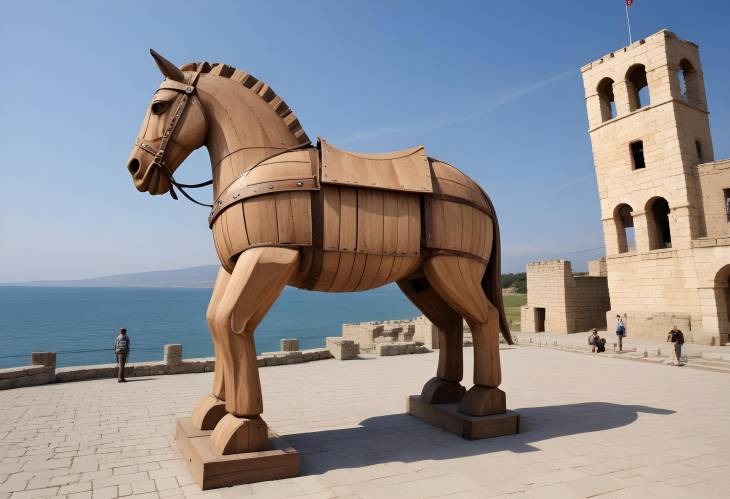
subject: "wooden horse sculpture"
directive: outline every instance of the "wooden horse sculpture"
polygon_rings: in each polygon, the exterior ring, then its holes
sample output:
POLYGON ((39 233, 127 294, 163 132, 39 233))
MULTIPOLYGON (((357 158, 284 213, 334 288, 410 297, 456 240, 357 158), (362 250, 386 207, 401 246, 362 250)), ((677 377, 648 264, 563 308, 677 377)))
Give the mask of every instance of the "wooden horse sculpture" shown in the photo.
POLYGON ((385 154, 360 154, 343 151, 322 140, 313 146, 290 108, 266 83, 226 64, 192 63, 179 68, 152 50, 153 57, 166 78, 155 93, 127 165, 137 190, 157 195, 175 191, 172 186, 191 187, 175 182, 173 174, 190 152, 204 145, 209 151, 213 174, 214 201, 209 221, 221 265, 206 315, 215 348, 216 365, 212 394, 200 401, 192 416, 196 427, 212 431, 211 441, 220 454, 256 451, 267 446, 267 426, 260 417, 263 407, 253 332, 286 285, 317 291, 338 292, 366 290, 394 282, 439 329, 439 358, 436 376, 424 385, 421 399, 427 403, 460 402, 460 411, 473 416, 505 413, 505 396, 500 386, 499 331, 510 344, 511 338, 501 298, 499 236, 496 214, 488 197, 475 182, 451 165, 426 156, 423 147, 385 154), (466 392, 462 384, 462 318, 471 328, 474 345, 474 386, 466 392))

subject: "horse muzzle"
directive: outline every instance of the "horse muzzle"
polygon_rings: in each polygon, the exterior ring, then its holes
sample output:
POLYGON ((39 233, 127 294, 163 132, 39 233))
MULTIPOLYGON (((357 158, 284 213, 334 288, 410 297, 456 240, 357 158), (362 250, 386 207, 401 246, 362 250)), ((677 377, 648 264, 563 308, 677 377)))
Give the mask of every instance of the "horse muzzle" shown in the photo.
POLYGON ((164 194, 169 191, 170 187, 169 179, 153 161, 149 161, 147 165, 143 165, 142 160, 135 155, 133 155, 128 162, 127 168, 132 177, 136 189, 141 192, 147 192, 152 195, 159 195, 164 194))

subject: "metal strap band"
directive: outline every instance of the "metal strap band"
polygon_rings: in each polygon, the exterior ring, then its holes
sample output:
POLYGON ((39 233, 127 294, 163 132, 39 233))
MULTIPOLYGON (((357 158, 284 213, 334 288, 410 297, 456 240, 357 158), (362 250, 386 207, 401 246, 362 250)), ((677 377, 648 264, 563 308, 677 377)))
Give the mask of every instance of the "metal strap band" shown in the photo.
POLYGON ((292 191, 316 191, 320 188, 316 177, 307 179, 294 179, 266 182, 245 186, 239 189, 230 189, 217 199, 208 219, 210 228, 213 223, 220 213, 230 206, 234 204, 255 196, 279 192, 292 191))

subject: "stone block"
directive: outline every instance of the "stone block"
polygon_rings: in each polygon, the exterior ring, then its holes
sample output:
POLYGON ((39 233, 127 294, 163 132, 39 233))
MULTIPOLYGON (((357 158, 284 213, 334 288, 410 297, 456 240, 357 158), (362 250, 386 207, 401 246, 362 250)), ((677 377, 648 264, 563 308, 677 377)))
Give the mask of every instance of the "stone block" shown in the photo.
POLYGON ((28 367, 27 366, 23 367, 9 368, 4 369, 0 369, 0 380, 6 380, 14 378, 26 376, 27 375, 28 367))
POLYGON ((148 376, 161 375, 168 374, 168 365, 158 362, 143 362, 141 363, 135 363, 127 367, 131 367, 133 371, 131 375, 135 377, 144 376, 148 376))
POLYGON ((302 361, 305 362, 314 361, 319 360, 319 350, 315 349, 307 349, 309 350, 304 350, 300 353, 302 353, 302 361))
POLYGON ((56 352, 32 352, 31 355, 31 365, 38 366, 38 365, 43 366, 55 368, 56 366, 56 352))
POLYGON ((168 370, 170 374, 202 373, 205 369, 205 361, 184 361, 178 364, 168 365, 168 370))
POLYGON ((348 340, 341 337, 326 337, 326 347, 334 358, 341 360, 348 360, 356 358, 359 353, 359 345, 352 340, 348 340))
POLYGON ((284 352, 294 352, 300 350, 300 343, 298 338, 280 338, 280 350, 284 352))
POLYGON ((179 365, 182 361, 182 344, 164 344, 164 361, 166 365, 171 366, 179 365))

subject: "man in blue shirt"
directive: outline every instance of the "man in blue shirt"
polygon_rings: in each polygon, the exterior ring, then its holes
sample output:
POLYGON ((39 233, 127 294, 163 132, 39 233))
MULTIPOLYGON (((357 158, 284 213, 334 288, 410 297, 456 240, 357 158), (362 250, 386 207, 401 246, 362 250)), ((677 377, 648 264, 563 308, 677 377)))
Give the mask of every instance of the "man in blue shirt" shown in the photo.
POLYGON ((121 328, 119 334, 116 338, 114 347, 118 366, 118 382, 126 382, 124 375, 125 366, 131 343, 129 337, 127 336, 125 328, 121 328))
POLYGON ((621 353, 622 349, 622 341, 625 334, 625 326, 623 320, 620 315, 617 315, 616 331, 616 335, 618 340, 618 349, 621 353))

